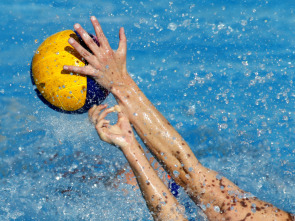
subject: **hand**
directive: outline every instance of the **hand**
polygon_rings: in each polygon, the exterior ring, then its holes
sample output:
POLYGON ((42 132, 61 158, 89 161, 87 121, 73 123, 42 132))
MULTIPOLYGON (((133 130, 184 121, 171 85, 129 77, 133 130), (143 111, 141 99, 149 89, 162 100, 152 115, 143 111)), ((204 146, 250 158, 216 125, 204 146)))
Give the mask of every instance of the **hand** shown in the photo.
POLYGON ((113 85, 119 85, 124 83, 124 80, 128 75, 126 67, 126 62, 127 40, 124 32, 124 28, 120 28, 119 35, 120 40, 119 42, 119 46, 116 52, 112 50, 109 44, 107 39, 104 34, 98 21, 93 15, 91 21, 95 31, 99 44, 98 46, 95 42, 88 34, 79 24, 75 24, 74 27, 75 29, 89 48, 93 53, 93 54, 89 52, 76 41, 72 38, 69 39, 69 42, 88 63, 89 64, 83 67, 71 66, 64 65, 64 70, 75 72, 81 74, 90 76, 94 78, 99 84, 105 88, 110 91, 113 85))
POLYGON ((94 124, 99 136, 102 140, 114 145, 116 145, 122 148, 124 148, 130 146, 133 142, 135 140, 132 128, 127 117, 122 113, 120 107, 117 105, 111 108, 105 109, 108 105, 98 105, 100 106, 95 106, 90 109, 89 112, 89 117, 94 124), (105 117, 112 112, 118 112, 118 120, 116 124, 114 125, 109 125, 110 121, 106 120, 105 117), (101 110, 106 109, 103 111, 101 110))

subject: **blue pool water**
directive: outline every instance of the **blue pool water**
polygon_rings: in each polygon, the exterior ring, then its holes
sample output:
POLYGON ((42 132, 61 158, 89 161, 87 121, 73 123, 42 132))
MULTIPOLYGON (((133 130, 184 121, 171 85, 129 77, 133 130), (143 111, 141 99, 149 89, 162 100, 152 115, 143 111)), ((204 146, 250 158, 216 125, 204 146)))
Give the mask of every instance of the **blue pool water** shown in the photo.
MULTIPOLYGON (((0 38, 0 105, 0 220, 152 220, 139 191, 125 184, 117 173, 126 166, 126 161, 121 152, 114 147, 100 141, 93 127, 88 121, 87 114, 69 115, 56 112, 48 108, 37 98, 30 80, 30 62, 35 51, 44 39, 56 32, 72 28, 74 23, 78 22, 89 31, 93 32, 89 18, 92 14, 97 16, 113 48, 117 48, 119 28, 124 25, 128 40, 128 70, 147 96, 185 138, 200 161, 206 166, 229 178, 242 188, 284 210, 295 213, 295 101, 294 79, 295 51, 295 6, 292 1, 260 0, 232 1, 228 0, 130 1, 110 1, 88 0, 81 1, 59 0, 2 0, 0 16, 1 33, 0 38)), ((206 220, 201 211, 181 191, 179 201, 186 206, 186 212, 189 219, 206 220)), ((115 104, 114 98, 110 95, 105 101, 111 105, 115 104)))

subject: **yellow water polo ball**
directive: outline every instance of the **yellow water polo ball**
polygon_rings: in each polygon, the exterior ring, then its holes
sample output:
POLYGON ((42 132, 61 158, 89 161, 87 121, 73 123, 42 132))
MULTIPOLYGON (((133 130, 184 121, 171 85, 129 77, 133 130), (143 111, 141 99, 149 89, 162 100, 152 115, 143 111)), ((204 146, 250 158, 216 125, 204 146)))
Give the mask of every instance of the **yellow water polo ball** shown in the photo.
MULTIPOLYGON (((105 99, 108 94, 108 91, 99 85, 90 77, 63 70, 63 65, 85 66, 85 62, 78 52, 68 43, 68 39, 72 37, 88 50, 89 50, 80 37, 76 33, 71 30, 65 30, 52 35, 43 42, 36 51, 32 60, 31 71, 32 82, 36 85, 36 92, 43 102, 53 109, 59 111, 70 113, 83 113, 89 109, 92 105, 101 103, 105 99)), ((97 42, 95 38, 91 34, 90 36, 97 42)))

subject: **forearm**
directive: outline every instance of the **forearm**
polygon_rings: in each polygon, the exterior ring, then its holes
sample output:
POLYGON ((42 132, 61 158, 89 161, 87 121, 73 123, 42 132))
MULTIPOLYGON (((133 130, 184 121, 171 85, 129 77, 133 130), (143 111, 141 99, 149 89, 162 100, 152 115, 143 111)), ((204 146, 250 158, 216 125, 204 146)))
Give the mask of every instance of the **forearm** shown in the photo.
POLYGON ((125 78, 124 84, 115 86, 111 90, 122 110, 129 119, 132 124, 141 138, 150 150, 162 164, 178 185, 184 187, 193 200, 197 203, 208 196, 208 200, 212 199, 210 195, 204 190, 203 184, 208 173, 212 175, 212 172, 200 164, 193 153, 190 148, 180 135, 146 97, 131 78, 125 78), (206 192, 205 194, 201 194, 202 192, 206 192))
POLYGON ((133 145, 123 148, 121 148, 133 171, 135 175, 143 195, 150 210, 155 220, 186 220, 183 215, 183 212, 175 197, 171 194, 169 190, 164 184, 150 164, 144 154, 144 152, 138 142, 134 141, 133 145))
MULTIPOLYGON (((202 205, 210 205, 205 212, 210 220, 218 220, 226 217, 230 217, 238 219, 243 218, 250 214, 258 220, 261 218, 267 218, 275 216, 276 207, 270 206, 266 208, 261 205, 266 204, 256 198, 246 199, 241 199, 238 195, 242 195, 245 193, 229 180, 225 178, 219 178, 218 173, 202 166, 198 161, 187 144, 177 132, 164 117, 149 101, 134 82, 129 79, 127 84, 122 85, 112 88, 112 92, 114 95, 123 111, 127 116, 144 142, 156 157, 162 162, 166 169, 178 184, 184 187, 195 202, 202 205), (251 204, 259 205, 265 210, 257 211, 255 214, 251 213, 251 204), (216 212, 215 208, 219 208, 219 212, 216 212), (248 206, 244 208, 245 202, 248 206)), ((280 211, 283 217, 287 216, 285 212, 280 211)))
POLYGON ((138 134, 149 149, 165 167, 165 168, 178 184, 184 187, 187 187, 187 180, 190 175, 192 165, 198 165, 199 163, 190 148, 179 134, 170 124, 165 118, 144 95, 131 78, 122 85, 113 87, 111 91, 115 97, 123 112, 126 114, 136 130, 138 134))

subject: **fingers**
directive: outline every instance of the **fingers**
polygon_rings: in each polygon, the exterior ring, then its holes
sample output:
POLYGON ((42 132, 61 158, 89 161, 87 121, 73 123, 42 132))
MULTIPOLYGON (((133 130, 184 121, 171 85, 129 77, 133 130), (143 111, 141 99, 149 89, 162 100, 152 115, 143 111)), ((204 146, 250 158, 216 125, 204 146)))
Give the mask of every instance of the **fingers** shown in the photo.
POLYGON ((96 68, 100 65, 99 64, 95 56, 88 51, 78 43, 75 39, 71 38, 67 41, 71 44, 71 47, 72 45, 85 60, 86 59, 89 64, 96 68))
POLYGON ((128 120, 123 113, 118 105, 116 105, 113 107, 106 109, 105 108, 107 107, 107 104, 103 104, 105 105, 93 106, 88 112, 89 118, 93 124, 96 124, 102 120, 104 120, 107 115, 112 112, 118 112, 118 123, 119 123, 127 119, 128 123, 129 122, 128 120), (101 111, 104 109, 105 109, 102 113, 101 111))
POLYGON ((97 120, 98 122, 103 119, 110 113, 115 111, 114 107, 110 107, 112 108, 105 109, 99 116, 97 120))
POLYGON ((119 111, 118 114, 118 124, 120 124, 125 121, 127 120, 128 123, 129 121, 123 113, 124 112, 119 111))
POLYGON ((124 119, 124 114, 122 112, 118 112, 118 120, 122 119, 123 117, 124 119))
POLYGON ((108 132, 109 129, 108 129, 110 121, 106 120, 102 120, 97 123, 95 127, 99 135, 102 140, 107 142, 110 143, 111 143, 111 140, 109 139, 108 132))
POLYGON ((120 27, 119 36, 119 44, 118 51, 123 52, 121 53, 126 53, 127 49, 127 40, 123 26, 121 29, 120 27))
POLYGON ((102 29, 98 21, 95 16, 91 16, 91 21, 95 31, 97 37, 101 47, 104 48, 111 50, 110 46, 107 39, 104 34, 102 29))
POLYGON ((75 23, 74 28, 79 34, 83 40, 89 48, 95 55, 99 55, 99 49, 100 51, 99 47, 89 35, 81 26, 82 25, 76 24, 75 23))
POLYGON ((96 77, 98 76, 99 70, 92 68, 93 67, 88 65, 83 67, 76 66, 72 66, 64 65, 63 69, 66 71, 68 71, 80 74, 89 76, 96 77))
POLYGON ((108 106, 106 105, 108 104, 103 104, 105 105, 93 106, 88 112, 88 114, 89 118, 93 124, 96 124, 98 121, 99 113, 108 106))
POLYGON ((103 105, 95 106, 90 109, 88 113, 90 119, 92 123, 97 124, 101 121, 105 119, 106 116, 110 113, 115 111, 115 108, 113 107, 106 109, 107 105, 105 104, 103 105), (100 112, 104 109, 105 109, 103 112, 100 112))
POLYGON ((110 121, 108 120, 102 119, 104 120, 101 120, 97 123, 96 128, 96 129, 100 130, 97 132, 100 132, 102 128, 110 126, 109 125, 110 121))

